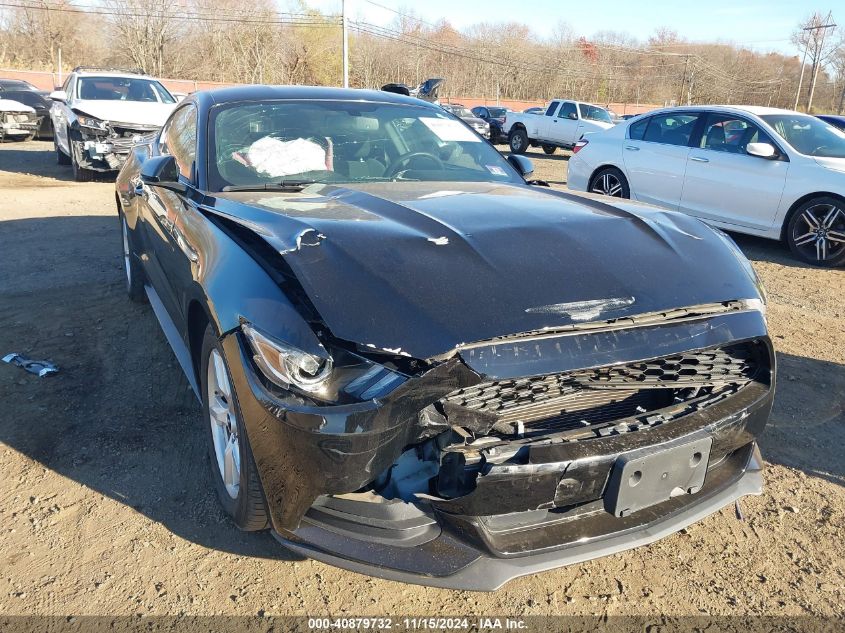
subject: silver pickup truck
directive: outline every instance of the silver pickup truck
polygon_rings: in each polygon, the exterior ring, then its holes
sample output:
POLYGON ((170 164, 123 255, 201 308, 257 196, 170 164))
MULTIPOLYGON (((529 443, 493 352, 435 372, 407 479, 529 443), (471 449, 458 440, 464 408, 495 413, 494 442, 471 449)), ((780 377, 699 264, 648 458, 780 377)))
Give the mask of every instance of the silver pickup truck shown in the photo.
POLYGON ((531 146, 541 146, 546 154, 553 154, 558 147, 571 148, 585 134, 604 130, 613 127, 614 123, 608 111, 601 107, 587 103, 567 100, 552 100, 543 113, 536 114, 528 113, 508 113, 502 130, 507 134, 511 152, 519 154, 524 153, 531 146))

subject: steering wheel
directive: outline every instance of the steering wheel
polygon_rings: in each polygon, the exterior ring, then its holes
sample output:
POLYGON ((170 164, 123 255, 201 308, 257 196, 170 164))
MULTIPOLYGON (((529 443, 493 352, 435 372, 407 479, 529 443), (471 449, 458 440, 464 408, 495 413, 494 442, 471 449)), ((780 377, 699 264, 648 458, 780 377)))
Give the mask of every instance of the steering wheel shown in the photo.
POLYGON ((426 159, 435 165, 435 168, 441 170, 445 168, 443 162, 436 156, 428 152, 420 151, 406 153, 398 157, 388 166, 385 172, 385 178, 392 179, 404 170, 402 168, 412 160, 416 158, 426 159))

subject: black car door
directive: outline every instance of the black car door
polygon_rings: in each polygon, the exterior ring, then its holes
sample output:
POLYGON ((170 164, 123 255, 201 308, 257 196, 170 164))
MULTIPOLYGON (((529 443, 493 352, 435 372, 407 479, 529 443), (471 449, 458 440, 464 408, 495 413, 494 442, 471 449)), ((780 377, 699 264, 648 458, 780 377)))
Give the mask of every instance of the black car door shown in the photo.
POLYGON ((195 207, 195 177, 197 112, 194 103, 189 103, 176 110, 165 125, 161 133, 155 153, 172 155, 176 160, 180 173, 179 180, 187 186, 186 194, 182 194, 165 188, 142 183, 137 188, 139 210, 142 220, 144 247, 146 254, 145 271, 160 301, 177 328, 182 332, 185 319, 185 290, 189 287, 192 276, 192 267, 198 256, 187 244, 182 233, 187 207, 195 207))

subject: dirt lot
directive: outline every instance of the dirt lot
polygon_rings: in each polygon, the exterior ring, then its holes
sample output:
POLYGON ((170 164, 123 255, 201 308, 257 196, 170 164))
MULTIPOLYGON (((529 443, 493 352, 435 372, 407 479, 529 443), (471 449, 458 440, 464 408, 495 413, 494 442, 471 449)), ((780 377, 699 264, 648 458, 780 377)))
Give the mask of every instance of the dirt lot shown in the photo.
MULTIPOLYGON (((451 592, 372 579, 288 554, 267 534, 240 534, 223 516, 210 487, 198 408, 149 307, 131 304, 125 296, 112 183, 73 183, 69 168, 56 166, 49 142, 0 145, 0 356, 13 351, 57 362, 61 373, 42 379, 0 363, 0 614, 270 614, 347 615, 688 614, 845 615, 845 271, 811 269, 795 262, 780 243, 737 237, 768 287, 770 326, 778 352, 779 374, 775 410, 762 446, 767 462, 765 495, 742 501, 743 521, 729 507, 683 532, 642 549, 512 582, 496 593, 451 592)), ((563 187, 567 157, 531 152, 541 176, 563 187)))

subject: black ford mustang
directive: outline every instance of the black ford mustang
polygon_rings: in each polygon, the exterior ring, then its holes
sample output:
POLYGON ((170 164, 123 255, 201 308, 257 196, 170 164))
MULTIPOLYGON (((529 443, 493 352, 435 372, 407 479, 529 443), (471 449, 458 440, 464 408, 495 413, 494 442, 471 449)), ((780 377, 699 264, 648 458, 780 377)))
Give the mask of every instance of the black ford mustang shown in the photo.
POLYGON ((214 482, 225 509, 242 529, 267 529, 299 553, 366 573, 437 586, 494 589, 511 578, 619 551, 660 538, 761 487, 761 460, 755 444, 771 410, 775 370, 761 287, 749 264, 728 237, 689 217, 621 200, 580 197, 531 184, 528 159, 506 158, 438 106, 391 93, 316 88, 240 87, 193 94, 178 106, 154 143, 137 146, 116 181, 129 295, 150 302, 202 406, 214 482))

